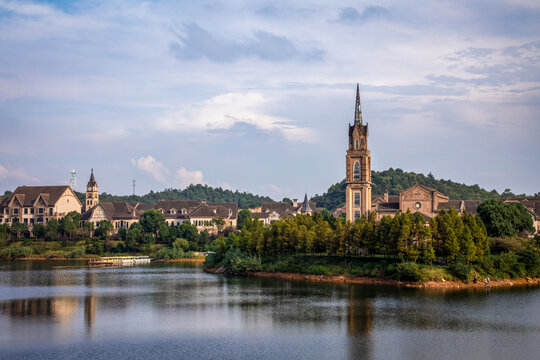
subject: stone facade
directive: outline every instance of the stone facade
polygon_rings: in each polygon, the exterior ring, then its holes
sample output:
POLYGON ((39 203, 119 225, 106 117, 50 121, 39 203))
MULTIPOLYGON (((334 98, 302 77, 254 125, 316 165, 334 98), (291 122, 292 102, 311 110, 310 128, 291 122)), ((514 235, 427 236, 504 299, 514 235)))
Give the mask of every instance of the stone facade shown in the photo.
POLYGON ((349 144, 346 156, 346 219, 350 221, 354 221, 363 215, 367 215, 371 208, 371 154, 368 148, 368 124, 363 126, 359 91, 359 87, 357 83, 355 115, 355 120, 353 125, 349 125, 349 144))

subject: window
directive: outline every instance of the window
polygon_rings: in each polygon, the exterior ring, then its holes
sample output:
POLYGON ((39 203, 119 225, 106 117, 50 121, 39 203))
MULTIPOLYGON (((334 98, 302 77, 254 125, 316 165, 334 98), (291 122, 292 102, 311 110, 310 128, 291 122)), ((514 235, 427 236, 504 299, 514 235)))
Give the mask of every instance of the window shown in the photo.
POLYGON ((28 219, 26 218, 24 218, 24 224, 28 224, 28 219))
POLYGON ((357 138, 355 141, 355 149, 358 149, 358 143, 359 143, 357 138))
POLYGON ((24 208, 24 214, 28 214, 28 208, 24 208))
POLYGON ((356 206, 360 206, 360 193, 354 193, 354 205, 356 206))
POLYGON ((53 208, 49 208, 49 215, 53 215, 53 208))
POLYGON ((365 140, 366 139, 362 138, 361 143, 363 145, 365 145, 365 140))
POLYGON ((19 209, 17 208, 13 208, 12 210, 12 214, 14 215, 18 215, 19 213, 19 209))
POLYGON ((360 217, 360 211, 355 211, 354 216, 355 221, 359 219, 360 217))
POLYGON ((360 180, 360 167, 359 162, 355 162, 354 169, 354 179, 355 181, 360 180))
POLYGON ((44 210, 43 208, 38 208, 38 214, 43 214, 44 210))
POLYGON ((30 214, 34 214, 34 208, 31 208, 30 210, 30 214))
POLYGON ((1 217, 0 219, 0 223, 2 223, 3 219, 1 217))

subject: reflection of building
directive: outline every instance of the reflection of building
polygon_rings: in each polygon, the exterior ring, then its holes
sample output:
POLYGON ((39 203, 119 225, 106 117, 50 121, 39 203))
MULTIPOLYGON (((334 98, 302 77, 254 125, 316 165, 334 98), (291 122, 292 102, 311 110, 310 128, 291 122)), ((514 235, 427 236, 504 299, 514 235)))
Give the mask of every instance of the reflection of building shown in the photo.
POLYGON ((84 301, 84 317, 85 323, 88 329, 90 330, 92 329, 95 322, 97 307, 97 300, 96 296, 92 295, 88 295, 90 296, 85 296, 84 301))
POLYGON ((351 285, 349 289, 347 311, 347 338, 349 358, 353 359, 362 358, 370 359, 373 351, 373 346, 371 336, 371 332, 373 328, 373 323, 374 311, 371 298, 373 297, 365 292, 369 291, 366 287, 351 285))
POLYGON ((82 205, 72 189, 68 186, 19 186, 10 197, 0 197, 0 223, 8 223, 21 222, 31 227, 35 223, 45 224, 51 219, 61 219, 68 213, 72 211, 80 212, 82 205))
POLYGON ((0 304, 0 309, 5 313, 13 317, 49 316, 54 317, 57 321, 64 322, 70 320, 78 308, 78 298, 64 297, 66 298, 51 298, 29 299, 20 299, 14 300, 0 304))

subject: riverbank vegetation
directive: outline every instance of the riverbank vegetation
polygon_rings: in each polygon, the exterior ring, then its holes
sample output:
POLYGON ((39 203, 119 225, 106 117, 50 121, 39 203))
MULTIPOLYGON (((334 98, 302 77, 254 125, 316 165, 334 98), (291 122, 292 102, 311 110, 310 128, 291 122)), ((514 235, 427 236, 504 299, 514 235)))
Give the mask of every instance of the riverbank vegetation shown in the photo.
POLYGON ((7 259, 13 259, 33 257, 52 258, 88 258, 100 256, 127 255, 142 254, 165 260, 190 259, 197 257, 197 253, 204 250, 214 238, 205 231, 198 232, 197 227, 187 222, 177 226, 168 226, 161 212, 151 209, 142 214, 139 223, 133 223, 129 229, 121 228, 113 235, 113 225, 107 220, 101 221, 98 227, 94 228, 91 223, 81 223, 81 214, 72 211, 59 221, 52 219, 44 226, 40 224, 34 224, 31 234, 24 223, 0 224, 0 258, 7 259))
POLYGON ((342 275, 392 279, 421 282, 426 281, 458 280, 467 282, 487 277, 498 279, 540 276, 540 237, 531 238, 527 235, 534 230, 531 217, 518 204, 507 207, 487 202, 479 210, 479 215, 467 214, 460 215, 456 210, 442 211, 428 222, 418 213, 399 213, 394 218, 384 217, 378 222, 374 213, 353 223, 332 217, 327 211, 311 216, 300 216, 286 218, 264 227, 261 222, 247 219, 239 232, 220 236, 210 244, 209 249, 215 253, 208 256, 204 266, 208 268, 220 268, 231 274, 255 272, 285 272, 322 275, 342 275), (502 234, 500 228, 513 230, 502 234))

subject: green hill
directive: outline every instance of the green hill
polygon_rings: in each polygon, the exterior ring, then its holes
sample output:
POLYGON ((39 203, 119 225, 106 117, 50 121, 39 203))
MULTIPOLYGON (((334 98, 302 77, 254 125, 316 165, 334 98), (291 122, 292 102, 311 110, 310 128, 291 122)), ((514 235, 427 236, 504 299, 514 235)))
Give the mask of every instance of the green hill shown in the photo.
MULTIPOLYGON (((260 206, 262 202, 274 202, 270 197, 255 195, 250 193, 237 191, 225 190, 219 187, 215 188, 205 185, 198 184, 196 185, 190 185, 186 188, 182 190, 178 189, 168 189, 158 192, 151 191, 147 194, 140 196, 136 195, 118 196, 109 194, 104 192, 100 194, 100 201, 104 202, 121 201, 145 203, 155 203, 161 200, 196 200, 200 201, 205 199, 209 202, 238 202, 240 208, 250 208, 260 206)), ((85 193, 77 193, 78 198, 84 203, 85 193)))
MULTIPOLYGON (((434 188, 443 193, 448 195, 450 199, 461 200, 483 200, 502 196, 495 190, 488 191, 479 187, 478 185, 467 185, 454 182, 450 180, 435 179, 431 172, 428 176, 411 172, 404 172, 404 170, 391 168, 383 171, 372 171, 372 195, 375 196, 384 194, 387 189, 390 195, 397 195, 403 190, 417 183, 434 188)), ((311 200, 316 202, 317 206, 333 210, 345 204, 345 180, 333 185, 322 195, 315 195, 311 200)), ((508 189, 503 195, 511 194, 508 189)))

